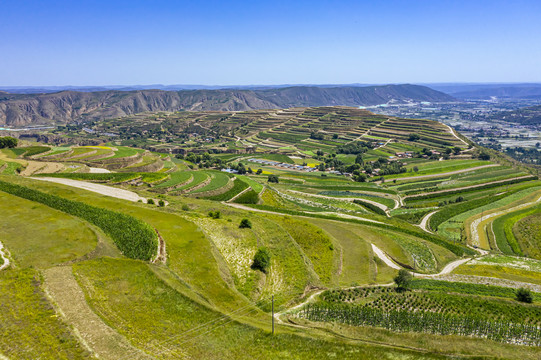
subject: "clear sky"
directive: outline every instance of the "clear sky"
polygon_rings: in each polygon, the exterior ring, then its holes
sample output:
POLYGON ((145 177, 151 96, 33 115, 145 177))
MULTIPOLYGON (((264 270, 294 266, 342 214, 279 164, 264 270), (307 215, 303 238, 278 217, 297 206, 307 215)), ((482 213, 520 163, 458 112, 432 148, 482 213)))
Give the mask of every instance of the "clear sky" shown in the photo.
POLYGON ((541 82, 541 0, 476 0, 460 1, 438 0, 421 1, 413 0, 332 1, 328 0, 251 1, 174 1, 152 0, 143 1, 87 0, 52 1, 46 0, 1 0, 0 5, 0 86, 171 84, 238 85, 255 84, 310 84, 456 82, 541 82))

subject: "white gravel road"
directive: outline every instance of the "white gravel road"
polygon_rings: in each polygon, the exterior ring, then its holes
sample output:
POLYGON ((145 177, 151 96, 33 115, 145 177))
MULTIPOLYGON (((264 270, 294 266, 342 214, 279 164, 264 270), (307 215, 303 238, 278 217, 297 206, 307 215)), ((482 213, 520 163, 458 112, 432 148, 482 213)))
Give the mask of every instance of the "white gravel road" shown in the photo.
POLYGON ((35 177, 32 179, 36 180, 47 181, 57 183, 74 187, 98 193, 103 195, 134 202, 141 200, 146 203, 146 199, 131 191, 120 189, 105 185, 76 180, 60 178, 44 177, 35 177))
POLYGON ((90 173, 110 173, 111 171, 107 169, 102 168, 90 167, 89 170, 90 173))
POLYGON ((394 269, 398 270, 402 269, 402 267, 398 265, 389 258, 383 251, 373 244, 371 244, 374 252, 386 265, 394 269))

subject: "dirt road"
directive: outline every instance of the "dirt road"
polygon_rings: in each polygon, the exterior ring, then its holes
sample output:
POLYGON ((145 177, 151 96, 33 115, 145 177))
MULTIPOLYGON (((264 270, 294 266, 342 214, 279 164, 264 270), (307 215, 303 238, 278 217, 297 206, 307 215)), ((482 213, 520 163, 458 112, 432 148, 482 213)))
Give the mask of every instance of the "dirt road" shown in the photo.
MULTIPOLYGON (((414 274, 418 278, 430 278, 437 277, 450 274, 451 272, 459 266, 471 260, 471 258, 467 258, 465 259, 461 259, 451 262, 444 267, 439 273, 435 274, 414 274)), ((386 265, 396 270, 404 269, 397 264, 389 257, 383 251, 373 244, 371 244, 374 252, 386 265)))
POLYGON ((449 130, 451 134, 465 145, 468 146, 468 143, 466 142, 458 136, 454 129, 448 125, 442 123, 442 125, 446 126, 449 130))
POLYGON ((470 226, 470 240, 473 245, 477 246, 481 246, 480 241, 479 233, 479 229, 478 229, 482 222, 483 222, 494 217, 496 217, 512 212, 525 208, 538 204, 541 200, 541 196, 535 201, 523 204, 507 209, 495 212, 485 215, 480 218, 473 221, 470 226))
POLYGON ((432 215, 433 216, 438 210, 434 210, 436 211, 433 211, 424 216, 419 225, 420 228, 426 232, 430 233, 432 234, 433 232, 428 229, 427 226, 429 221, 432 215))
POLYGON ((69 179, 59 178, 39 177, 35 177, 31 179, 37 180, 53 182, 74 187, 98 193, 103 195, 125 200, 136 202, 140 200, 146 203, 146 199, 131 191, 116 188, 109 186, 82 181, 69 179))
POLYGON ((398 270, 402 269, 402 267, 398 265, 387 256, 383 251, 373 244, 371 244, 372 246, 373 252, 388 266, 393 269, 398 270))
POLYGON ((3 245, 0 241, 0 257, 3 259, 3 263, 0 267, 0 271, 6 268, 10 265, 10 261, 9 260, 5 254, 4 251, 3 245))
POLYGON ((150 359, 151 357, 145 354, 131 345, 124 337, 104 323, 102 319, 92 310, 86 301, 84 293, 77 282, 72 272, 71 266, 57 266, 44 271, 46 293, 52 298, 64 320, 73 327, 77 336, 85 346, 88 349, 98 358, 103 359, 150 359))
MULTIPOLYGON (((310 197, 315 197, 328 199, 335 200, 349 201, 351 202, 357 198, 351 197, 335 197, 322 195, 305 193, 303 192, 292 190, 287 190, 288 192, 295 193, 303 195, 310 197)), ((388 211, 388 207, 382 204, 375 201, 370 200, 363 198, 358 198, 365 202, 369 203, 379 208, 384 211, 388 211)))

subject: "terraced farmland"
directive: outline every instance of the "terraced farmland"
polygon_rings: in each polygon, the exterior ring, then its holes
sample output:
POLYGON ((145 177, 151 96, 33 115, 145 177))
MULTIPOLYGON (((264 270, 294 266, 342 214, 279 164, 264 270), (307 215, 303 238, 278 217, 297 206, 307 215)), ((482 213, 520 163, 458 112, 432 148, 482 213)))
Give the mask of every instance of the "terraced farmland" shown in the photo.
POLYGON ((49 346, 66 358, 106 357, 161 358, 381 358, 383 354, 396 358, 438 358, 453 354, 472 358, 494 356, 524 360, 538 358, 541 287, 539 237, 541 182, 532 168, 511 161, 503 155, 481 147, 433 121, 379 116, 358 108, 322 107, 240 112, 191 112, 143 114, 100 122, 96 125, 119 133, 176 132, 183 138, 160 141, 156 138, 120 139, 98 146, 52 146, 34 143, 0 153, 3 216, 0 223, 9 236, 0 249, 0 289, 17 288, 17 293, 2 292, 2 302, 9 310, 1 320, 14 335, 0 340, 0 357, 33 358, 49 346), (33 175, 100 183, 114 191, 134 192, 133 202, 61 184, 34 180, 33 175), (416 275, 404 290, 389 285, 401 269, 416 275), (530 290, 533 304, 517 301, 517 287, 530 290), (42 327, 28 326, 33 315, 49 318, 42 327), (37 345, 25 355, 20 355, 29 344, 23 333, 30 334, 37 345), (54 173, 39 174, 39 168, 58 164, 54 173), (275 335, 270 335, 274 299, 275 335), (90 339, 88 355, 80 339, 90 339), (281 164, 252 161, 261 158, 281 164), (60 284, 70 287, 66 297, 60 284), (144 148, 130 147, 138 141, 144 148), (25 224, 26 216, 36 220, 25 224))

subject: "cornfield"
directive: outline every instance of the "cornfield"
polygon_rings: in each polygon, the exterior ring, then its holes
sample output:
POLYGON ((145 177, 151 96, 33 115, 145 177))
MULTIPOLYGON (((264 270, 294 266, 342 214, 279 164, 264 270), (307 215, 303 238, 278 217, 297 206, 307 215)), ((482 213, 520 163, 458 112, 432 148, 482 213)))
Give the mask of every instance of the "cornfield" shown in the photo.
POLYGON ((13 195, 33 201, 41 203, 55 209, 83 219, 101 228, 104 232, 110 236, 123 254, 129 258, 148 261, 156 254, 158 245, 158 238, 156 232, 147 224, 131 216, 114 211, 100 208, 76 201, 63 198, 55 195, 49 194, 22 186, 2 181, 0 181, 0 190, 13 195))

